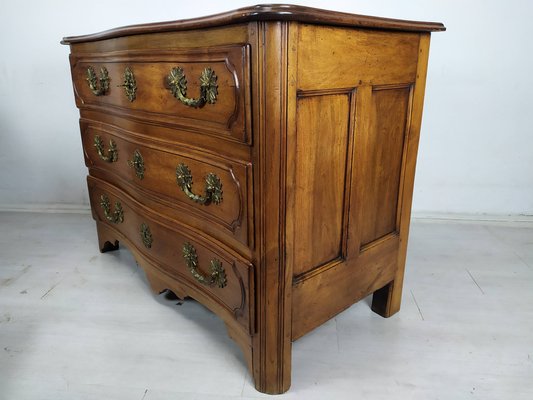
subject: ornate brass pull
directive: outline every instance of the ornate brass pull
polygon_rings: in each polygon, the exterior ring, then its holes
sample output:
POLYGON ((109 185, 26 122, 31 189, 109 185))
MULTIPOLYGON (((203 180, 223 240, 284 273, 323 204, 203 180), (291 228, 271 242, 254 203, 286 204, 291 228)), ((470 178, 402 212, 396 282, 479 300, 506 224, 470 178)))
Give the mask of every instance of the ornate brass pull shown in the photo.
POLYGON ((128 164, 129 166, 134 168, 137 177, 142 180, 144 178, 144 174, 145 170, 143 157, 142 156, 139 150, 134 150, 133 160, 128 160, 128 164))
POLYGON ((150 249, 152 245, 153 241, 153 239, 151 231, 149 227, 146 223, 142 223, 140 227, 140 233, 142 241, 146 248, 150 249))
POLYGON ((205 179, 206 184, 205 189, 205 195, 203 196, 194 194, 191 190, 193 181, 192 179, 192 175, 189 168, 185 164, 181 163, 176 167, 176 176, 177 184, 186 195, 193 201, 204 205, 208 205, 212 202, 216 204, 220 203, 222 199, 222 185, 218 176, 213 173, 208 174, 205 179))
POLYGON ((109 89, 109 82, 110 80, 107 69, 105 67, 101 67, 100 72, 100 78, 98 79, 96 74, 92 66, 87 67, 87 77, 86 79, 92 92, 97 96, 105 95, 109 89))
POLYGON ((111 222, 116 224, 124 222, 124 215, 122 207, 120 202, 116 201, 115 204, 115 211, 111 212, 110 202, 107 196, 103 194, 100 199, 100 204, 104 211, 104 215, 107 220, 111 222))
POLYGON ((194 108, 203 107, 206 103, 213 104, 216 102, 218 92, 217 89, 217 77, 213 70, 209 67, 204 69, 200 77, 200 97, 196 99, 186 97, 187 89, 187 81, 182 68, 180 67, 174 67, 171 71, 167 78, 168 84, 173 95, 176 98, 186 105, 194 108))
POLYGON ((96 135, 94 139, 94 145, 97 151, 99 156, 103 161, 111 163, 118 161, 118 152, 116 144, 112 139, 109 143, 109 148, 107 151, 107 155, 105 155, 104 150, 104 145, 103 141, 100 136, 96 135))
POLYGON ((130 102, 134 101, 136 97, 136 89, 137 91, 136 81, 132 70, 128 67, 125 68, 123 79, 125 79, 124 80, 122 85, 118 85, 118 87, 123 87, 126 95, 130 102))
POLYGON ((188 242, 183 245, 183 255, 190 272, 197 281, 207 286, 216 286, 223 289, 227 283, 226 274, 224 269, 220 260, 216 259, 211 260, 210 265, 210 275, 203 276, 198 269, 198 258, 195 247, 188 242))

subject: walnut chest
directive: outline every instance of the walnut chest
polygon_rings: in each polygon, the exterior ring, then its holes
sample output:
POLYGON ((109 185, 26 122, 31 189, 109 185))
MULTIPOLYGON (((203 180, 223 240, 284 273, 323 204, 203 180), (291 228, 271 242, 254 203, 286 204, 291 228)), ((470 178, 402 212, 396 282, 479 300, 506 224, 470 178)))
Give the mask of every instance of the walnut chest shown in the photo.
POLYGON ((397 312, 400 306, 418 140, 420 131, 430 32, 444 30, 443 24, 394 20, 339 13, 289 5, 263 5, 198 19, 123 27, 92 35, 65 38, 62 43, 70 45, 70 61, 76 104, 80 111, 80 125, 92 213, 96 222, 100 251, 115 250, 121 241, 135 255, 156 294, 168 289, 180 297, 193 297, 223 319, 230 335, 241 347, 258 391, 279 394, 290 388, 292 342, 373 292, 372 309, 385 318, 397 312))

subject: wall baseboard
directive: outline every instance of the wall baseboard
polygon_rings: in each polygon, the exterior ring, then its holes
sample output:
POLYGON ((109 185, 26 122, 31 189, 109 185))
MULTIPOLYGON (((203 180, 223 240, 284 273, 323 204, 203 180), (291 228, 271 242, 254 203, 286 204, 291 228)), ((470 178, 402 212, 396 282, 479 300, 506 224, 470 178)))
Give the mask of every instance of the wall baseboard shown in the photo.
POLYGON ((76 214, 89 214, 91 213, 89 205, 75 204, 64 204, 59 203, 55 204, 0 204, 0 212, 22 212, 45 213, 53 213, 76 214))
MULTIPOLYGON (((485 214, 463 213, 453 213, 423 212, 413 211, 412 216, 412 220, 431 220, 475 222, 516 222, 533 223, 533 215, 509 214, 485 214)), ((65 204, 57 203, 55 204, 0 204, 0 212, 23 212, 46 213, 85 214, 91 214, 90 205, 74 204, 65 204)))
POLYGON ((464 213, 450 213, 428 212, 422 212, 412 211, 412 220, 440 220, 444 221, 481 222, 502 222, 509 223, 507 222, 529 223, 533 223, 533 215, 515 214, 486 214, 464 213))

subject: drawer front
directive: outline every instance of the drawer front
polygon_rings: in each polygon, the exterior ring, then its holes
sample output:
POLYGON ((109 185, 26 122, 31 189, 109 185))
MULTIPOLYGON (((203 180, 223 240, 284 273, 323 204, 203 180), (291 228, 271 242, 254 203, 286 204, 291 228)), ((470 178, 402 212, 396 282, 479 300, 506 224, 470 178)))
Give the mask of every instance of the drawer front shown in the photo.
POLYGON ((246 143, 250 142, 250 119, 249 50, 248 45, 223 46, 196 50, 130 51, 71 55, 71 68, 77 107, 84 109, 105 110, 105 112, 128 117, 132 119, 209 135, 246 143))
POLYGON ((248 247, 252 246, 252 236, 248 229, 252 219, 251 182, 252 178, 251 163, 244 161, 230 160, 200 151, 134 137, 120 129, 82 123, 82 138, 87 167, 91 169, 103 169, 121 178, 123 184, 132 186, 168 206, 181 210, 186 221, 195 225, 208 223, 224 234, 248 247))
POLYGON ((215 302, 249 331, 253 333, 253 265, 208 237, 164 218, 106 182, 89 176, 88 183, 91 206, 94 218, 116 230, 129 241, 128 245, 133 246, 159 268, 191 289, 188 293, 191 297, 197 292, 215 302))

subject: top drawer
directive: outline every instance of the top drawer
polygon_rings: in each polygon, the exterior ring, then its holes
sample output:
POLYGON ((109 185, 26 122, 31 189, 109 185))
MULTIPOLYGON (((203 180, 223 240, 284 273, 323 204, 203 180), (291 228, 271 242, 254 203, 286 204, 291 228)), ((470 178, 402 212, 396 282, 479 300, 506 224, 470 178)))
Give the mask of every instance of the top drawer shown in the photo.
POLYGON ((249 46, 241 44, 200 49, 151 51, 145 50, 125 51, 98 53, 71 54, 70 59, 77 107, 81 108, 101 110, 144 122, 207 134, 249 144, 251 137, 250 133, 251 119, 250 109, 249 60, 249 46))

